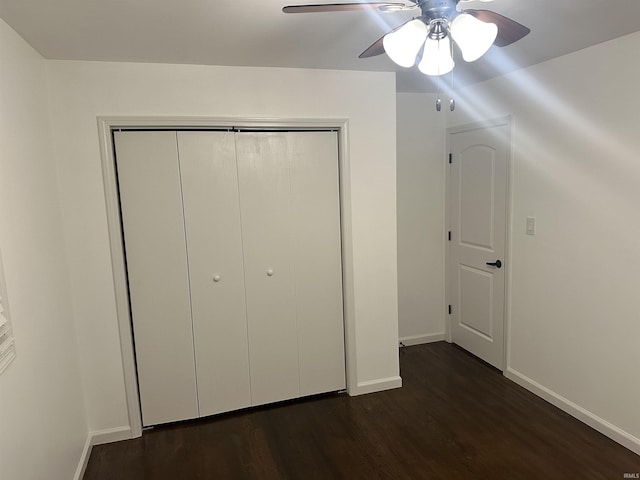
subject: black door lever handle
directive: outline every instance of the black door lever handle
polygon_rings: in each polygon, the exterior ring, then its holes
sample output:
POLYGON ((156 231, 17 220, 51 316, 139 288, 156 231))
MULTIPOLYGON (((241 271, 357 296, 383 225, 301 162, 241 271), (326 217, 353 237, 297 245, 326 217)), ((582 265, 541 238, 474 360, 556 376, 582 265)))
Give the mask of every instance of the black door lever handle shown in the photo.
POLYGON ((495 261, 497 262, 487 262, 486 265, 489 266, 497 267, 499 270, 502 266, 502 262, 499 260, 495 261))

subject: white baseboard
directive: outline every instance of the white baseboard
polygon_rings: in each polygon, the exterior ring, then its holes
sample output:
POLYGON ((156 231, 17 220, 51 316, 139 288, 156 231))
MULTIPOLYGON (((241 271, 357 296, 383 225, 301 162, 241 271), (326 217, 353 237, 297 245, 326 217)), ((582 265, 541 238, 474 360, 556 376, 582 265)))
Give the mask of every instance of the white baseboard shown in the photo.
POLYGON ((531 379, 512 368, 508 368, 505 374, 506 377, 535 394, 606 436, 637 454, 640 455, 640 439, 601 418, 531 379))
POLYGON ((73 480, 82 480, 87 467, 92 448, 91 440, 91 436, 88 435, 85 442, 80 459, 80 460, 74 475, 73 480))
POLYGON ((132 435, 131 428, 128 426, 122 426, 109 429, 102 430, 89 432, 90 437, 92 446, 124 440, 133 438, 132 435))
POLYGON ((84 447, 74 476, 74 480, 82 480, 87 467, 93 445, 94 446, 117 441, 126 440, 132 438, 131 429, 129 426, 123 426, 114 428, 97 431, 88 432, 84 447))
POLYGON ((391 377, 358 383, 355 391, 352 390, 348 392, 350 396, 355 396, 378 392, 402 387, 402 380, 400 376, 391 377))
POLYGON ((437 342, 445 340, 445 333, 421 335, 409 336, 399 338, 399 342, 403 343, 406 346, 412 346, 417 345, 437 342))

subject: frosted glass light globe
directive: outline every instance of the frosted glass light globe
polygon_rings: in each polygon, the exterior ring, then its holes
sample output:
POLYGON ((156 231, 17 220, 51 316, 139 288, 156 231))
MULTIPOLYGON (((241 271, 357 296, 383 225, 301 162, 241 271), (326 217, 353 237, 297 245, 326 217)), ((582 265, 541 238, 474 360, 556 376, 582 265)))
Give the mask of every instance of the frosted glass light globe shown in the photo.
POLYGON ((392 61, 401 66, 407 68, 411 67, 415 64, 417 55, 425 40, 428 34, 428 28, 422 20, 418 19, 414 19, 404 25, 396 31, 388 34, 383 38, 383 45, 386 53, 392 61))
POLYGON ((498 29, 496 25, 492 23, 486 23, 481 21, 469 14, 462 14, 457 16, 453 21, 450 28, 453 39, 459 47, 462 53, 463 59, 467 62, 472 62, 483 56, 489 49, 497 37, 498 29))
POLYGON ((421 72, 427 75, 437 76, 446 74, 453 70, 455 64, 451 55, 451 46, 449 37, 445 37, 439 40, 437 39, 427 38, 423 55, 418 67, 421 72))

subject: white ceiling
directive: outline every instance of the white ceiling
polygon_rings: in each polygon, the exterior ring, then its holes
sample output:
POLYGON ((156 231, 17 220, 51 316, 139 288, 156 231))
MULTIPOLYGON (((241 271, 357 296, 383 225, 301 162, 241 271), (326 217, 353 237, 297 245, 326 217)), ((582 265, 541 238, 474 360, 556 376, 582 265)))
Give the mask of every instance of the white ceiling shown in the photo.
MULTIPOLYGON (((329 13, 283 14, 281 8, 288 4, 323 3, 321 0, 0 0, 0 16, 47 59, 55 59, 179 63, 245 66, 263 66, 382 71, 397 71, 398 92, 434 91, 434 83, 415 69, 396 67, 385 55, 367 59, 358 59, 359 54, 387 31, 415 16, 416 12, 384 13, 373 11, 329 13)), ((464 4, 465 8, 486 8, 507 16, 531 28, 532 33, 516 44, 503 48, 493 47, 483 59, 465 66, 460 58, 455 69, 457 85, 493 77, 504 72, 543 61, 640 30, 640 0, 495 0, 490 3, 471 1, 464 4)))

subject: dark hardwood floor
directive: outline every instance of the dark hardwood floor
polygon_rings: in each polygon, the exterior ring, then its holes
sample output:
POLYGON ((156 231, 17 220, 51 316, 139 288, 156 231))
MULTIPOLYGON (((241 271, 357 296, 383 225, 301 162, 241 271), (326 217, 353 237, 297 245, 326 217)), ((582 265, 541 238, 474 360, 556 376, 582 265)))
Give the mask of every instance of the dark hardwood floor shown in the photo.
POLYGON ((242 479, 510 479, 623 479, 625 473, 640 473, 640 457, 576 420, 508 380, 495 370, 454 346, 444 343, 402 348, 400 358, 404 388, 352 398, 345 395, 323 396, 158 428, 145 432, 141 438, 94 447, 84 480, 242 479))

